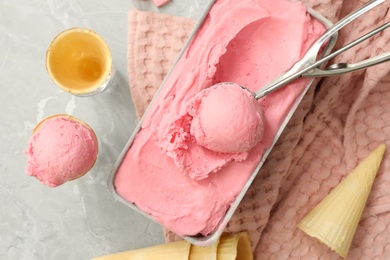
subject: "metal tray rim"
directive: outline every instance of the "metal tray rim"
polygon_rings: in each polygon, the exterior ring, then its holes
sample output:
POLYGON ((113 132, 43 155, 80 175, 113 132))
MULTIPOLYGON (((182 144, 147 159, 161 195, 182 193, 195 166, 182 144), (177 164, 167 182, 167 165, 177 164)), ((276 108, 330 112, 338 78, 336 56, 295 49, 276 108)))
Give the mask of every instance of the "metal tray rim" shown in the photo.
MULTIPOLYGON (((260 162, 250 177, 245 184, 241 191, 237 196, 235 200, 230 206, 224 217, 219 224, 214 232, 206 236, 183 236, 184 239, 195 245, 202 246, 208 246, 216 242, 222 234, 226 226, 255 178, 280 136, 289 121, 302 100, 306 93, 313 83, 314 79, 312 79, 294 103, 288 114, 287 114, 272 143, 266 150, 260 162)), ((156 220, 153 217, 141 210, 135 205, 122 198, 116 191, 113 183, 115 175, 134 139, 141 127, 143 120, 154 101, 163 87, 167 78, 168 78, 180 58, 189 45, 206 18, 209 11, 215 2, 215 0, 210 0, 207 5, 206 8, 199 19, 185 44, 175 61, 169 72, 158 89, 153 99, 149 105, 143 116, 140 120, 137 125, 114 165, 109 175, 107 183, 107 187, 109 191, 117 200, 133 209, 142 215, 154 221, 156 220)), ((309 7, 307 7, 308 13, 323 24, 327 29, 333 24, 321 14, 309 7)), ((329 54, 337 41, 337 34, 334 34, 327 44, 324 50, 323 55, 329 54)))

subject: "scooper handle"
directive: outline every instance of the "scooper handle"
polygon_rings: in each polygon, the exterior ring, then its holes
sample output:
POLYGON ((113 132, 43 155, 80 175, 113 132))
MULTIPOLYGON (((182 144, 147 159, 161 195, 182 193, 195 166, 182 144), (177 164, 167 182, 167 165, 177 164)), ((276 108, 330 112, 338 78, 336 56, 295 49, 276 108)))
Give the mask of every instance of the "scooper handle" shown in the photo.
MULTIPOLYGON (((327 29, 324 34, 319 37, 312 45, 303 57, 302 59, 295 63, 293 67, 270 82, 263 86, 254 93, 254 97, 258 99, 274 91, 296 79, 300 77, 310 70, 312 70, 318 66, 334 57, 336 55, 332 54, 327 56, 318 61, 316 59, 321 48, 326 41, 349 23, 380 4, 387 0, 372 0, 353 12, 348 15, 332 26, 327 29)), ((356 45, 358 41, 361 42, 360 38, 354 41, 355 45, 356 45)))

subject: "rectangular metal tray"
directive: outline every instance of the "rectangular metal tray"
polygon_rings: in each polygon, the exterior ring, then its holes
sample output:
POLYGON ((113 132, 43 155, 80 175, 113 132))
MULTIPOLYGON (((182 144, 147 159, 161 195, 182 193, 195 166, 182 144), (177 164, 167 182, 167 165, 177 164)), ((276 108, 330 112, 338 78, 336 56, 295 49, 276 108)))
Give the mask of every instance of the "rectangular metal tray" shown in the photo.
MULTIPOLYGON (((307 85, 300 95, 297 98, 291 109, 286 116, 273 140, 272 144, 265 152, 261 160, 241 191, 237 196, 235 200, 231 205, 215 231, 207 236, 187 236, 183 238, 193 244, 201 246, 207 246, 213 244, 218 240, 248 189, 257 175, 262 166, 281 134, 308 90, 315 79, 312 79, 307 85)), ((138 124, 115 164, 108 178, 108 188, 115 198, 121 202, 145 216, 153 220, 155 220, 149 215, 141 210, 135 205, 122 198, 116 191, 114 185, 114 181, 115 175, 122 162, 123 159, 133 142, 135 137, 141 128, 142 123, 145 116, 164 85, 166 80, 174 69, 177 62, 190 44, 193 38, 201 27, 203 22, 215 1, 211 0, 207 5, 199 20, 198 21, 171 69, 159 88, 154 98, 138 124)), ((333 24, 319 13, 308 7, 308 13, 323 24, 327 29, 333 24)), ((323 55, 328 55, 334 46, 337 39, 337 34, 335 34, 327 43, 323 51, 323 55)))

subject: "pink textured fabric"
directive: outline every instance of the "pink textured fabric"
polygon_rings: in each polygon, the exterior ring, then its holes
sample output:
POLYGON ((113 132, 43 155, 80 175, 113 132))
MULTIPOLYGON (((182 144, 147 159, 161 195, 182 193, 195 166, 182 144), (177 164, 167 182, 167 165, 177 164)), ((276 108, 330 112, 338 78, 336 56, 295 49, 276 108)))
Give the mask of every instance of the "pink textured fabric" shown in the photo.
MULTIPOLYGON (((323 79, 308 92, 235 213, 227 228, 227 232, 249 231, 256 259, 342 259, 338 255, 317 240, 306 235, 296 227, 298 222, 351 170, 380 143, 390 144, 390 73, 389 63, 364 70, 323 79)), ((194 23, 187 19, 133 10, 129 16, 129 76, 132 95, 140 117, 162 80, 176 54, 177 54, 194 23), (183 29, 179 32, 168 28, 163 36, 159 31, 173 25, 183 29), (167 48, 172 51, 169 56, 171 60, 162 61, 163 54, 167 48), (142 54, 134 50, 145 50, 142 54)), ((385 259, 390 256, 390 156, 385 154, 383 163, 377 177, 355 236, 347 259, 385 259)), ((340 32, 338 46, 342 46, 375 27, 389 20, 390 4, 389 0, 340 32)), ((332 62, 352 62, 362 60, 389 50, 390 34, 388 30, 335 58, 332 62)), ((334 23, 366 1, 348 0, 305 0, 307 5, 320 12, 334 23)), ((174 234, 167 232, 167 240, 177 239, 174 234)))
POLYGON ((184 18, 161 14, 145 12, 140 11, 136 9, 131 9, 128 15, 129 26, 128 37, 128 69, 131 93, 138 117, 142 116, 160 84, 169 70, 193 28, 195 21, 184 18))

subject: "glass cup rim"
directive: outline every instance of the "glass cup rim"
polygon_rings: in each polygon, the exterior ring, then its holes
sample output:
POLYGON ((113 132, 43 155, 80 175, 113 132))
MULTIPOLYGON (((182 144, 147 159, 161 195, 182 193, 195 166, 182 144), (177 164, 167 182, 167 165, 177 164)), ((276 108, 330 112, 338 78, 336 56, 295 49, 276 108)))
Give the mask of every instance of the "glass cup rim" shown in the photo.
POLYGON ((52 81, 60 88, 65 91, 78 96, 90 96, 100 92, 104 90, 113 76, 115 68, 113 67, 112 60, 112 54, 110 49, 107 43, 100 34, 93 30, 88 28, 80 27, 71 27, 62 31, 55 36, 50 43, 46 51, 45 63, 46 69, 52 81), (71 87, 65 86, 60 82, 56 78, 53 73, 50 64, 50 59, 53 47, 56 43, 60 41, 63 36, 73 32, 84 32, 89 34, 96 38, 104 47, 107 51, 108 57, 107 65, 105 71, 103 72, 105 76, 100 79, 95 85, 87 89, 82 90, 72 89, 71 87))

